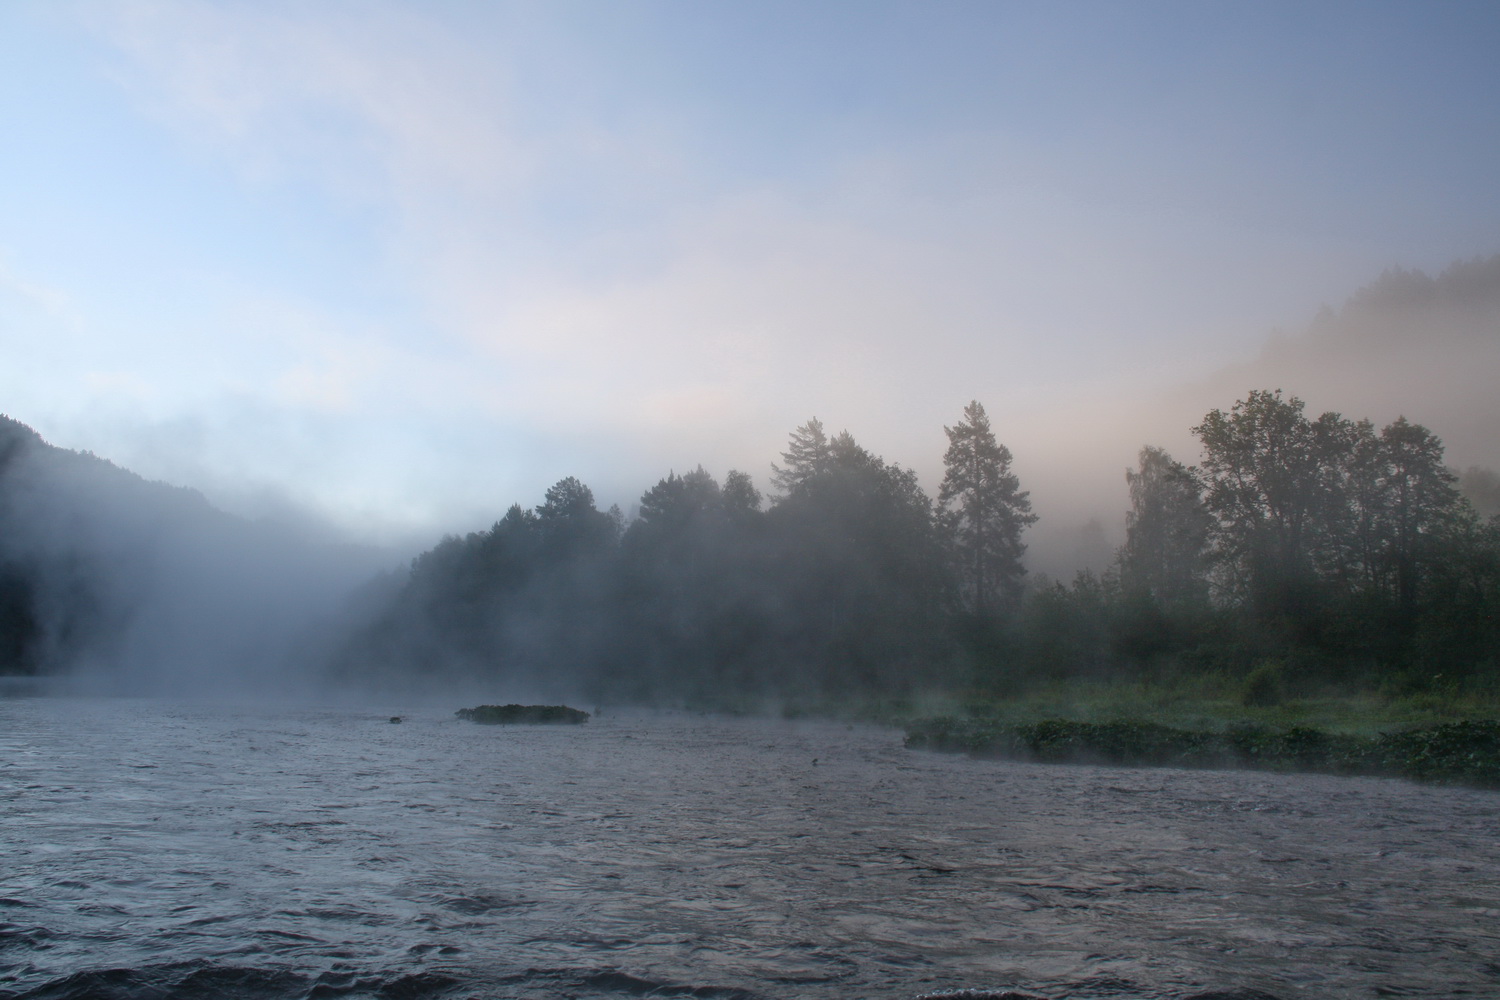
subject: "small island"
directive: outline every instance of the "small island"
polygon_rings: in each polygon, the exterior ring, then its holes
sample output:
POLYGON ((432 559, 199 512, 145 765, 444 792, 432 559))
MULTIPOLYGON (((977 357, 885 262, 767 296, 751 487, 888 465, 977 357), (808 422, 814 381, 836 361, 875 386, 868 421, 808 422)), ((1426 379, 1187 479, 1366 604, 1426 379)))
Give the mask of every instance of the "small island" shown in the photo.
POLYGON ((590 718, 590 713, 566 706, 528 705, 508 704, 503 706, 489 705, 460 709, 454 713, 460 719, 486 724, 582 724, 590 718))

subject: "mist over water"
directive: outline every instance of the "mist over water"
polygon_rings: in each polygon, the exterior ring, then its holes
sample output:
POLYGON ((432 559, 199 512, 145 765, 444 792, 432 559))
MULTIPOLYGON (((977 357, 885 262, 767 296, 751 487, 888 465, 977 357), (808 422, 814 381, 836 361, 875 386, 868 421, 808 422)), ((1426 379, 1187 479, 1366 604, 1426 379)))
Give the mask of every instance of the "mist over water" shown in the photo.
POLYGON ((1280 998, 1487 995, 1500 987, 1496 826, 1500 804, 1492 794, 1379 780, 1118 768, 1029 766, 908 752, 893 729, 611 712, 577 728, 472 726, 436 709, 262 709, 146 700, 13 699, 0 702, 7 868, 1 905, 0 995, 145 997, 233 995, 906 997, 953 988, 1020 989, 1042 997, 1159 998, 1251 987, 1280 998))

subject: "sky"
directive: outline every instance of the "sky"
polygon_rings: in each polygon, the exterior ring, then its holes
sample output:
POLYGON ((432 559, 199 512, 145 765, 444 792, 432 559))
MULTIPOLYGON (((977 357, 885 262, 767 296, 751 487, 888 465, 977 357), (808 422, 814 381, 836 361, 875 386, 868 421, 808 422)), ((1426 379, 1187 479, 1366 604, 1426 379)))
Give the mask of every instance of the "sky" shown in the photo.
POLYGON ((1144 442, 1184 448, 1201 409, 1132 425, 1120 407, 1255 357, 1275 330, 1297 329, 1392 266, 1428 270, 1500 250, 1500 6, 1489 3, 1128 3, 278 2, 12 0, 0 6, 0 409, 62 447, 91 451, 151 478, 193 487, 237 513, 325 522, 358 539, 409 545, 489 525, 514 501, 530 507, 555 480, 574 474, 624 510, 667 471, 746 469, 763 487, 791 429, 814 416, 937 486, 948 425, 971 398, 983 402, 1045 524, 1123 514, 1123 469, 1144 442))

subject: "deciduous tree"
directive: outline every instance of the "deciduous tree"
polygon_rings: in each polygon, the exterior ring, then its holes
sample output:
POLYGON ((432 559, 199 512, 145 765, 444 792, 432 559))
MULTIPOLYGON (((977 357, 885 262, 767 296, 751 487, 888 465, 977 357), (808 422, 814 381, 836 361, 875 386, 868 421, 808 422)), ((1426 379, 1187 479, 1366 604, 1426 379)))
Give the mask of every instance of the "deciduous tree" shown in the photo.
POLYGON ((1207 544, 1213 521, 1202 501, 1201 485, 1194 473, 1160 448, 1148 446, 1139 451, 1139 469, 1126 471, 1132 507, 1126 516, 1126 541, 1118 556, 1122 585, 1165 603, 1179 603, 1206 598, 1207 544))
POLYGON ((1283 399, 1280 391, 1254 390, 1227 414, 1215 408, 1194 431, 1202 442, 1206 505, 1216 521, 1212 533, 1216 559, 1228 591, 1247 597, 1260 612, 1273 616, 1300 609, 1307 586, 1314 580, 1313 527, 1322 504, 1319 443, 1299 398, 1283 399))

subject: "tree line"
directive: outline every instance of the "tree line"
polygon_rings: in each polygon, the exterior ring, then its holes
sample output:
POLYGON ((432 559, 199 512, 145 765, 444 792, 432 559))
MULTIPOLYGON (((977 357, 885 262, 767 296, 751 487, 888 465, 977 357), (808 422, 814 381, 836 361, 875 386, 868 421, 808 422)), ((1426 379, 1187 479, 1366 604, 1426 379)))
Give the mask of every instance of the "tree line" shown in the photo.
POLYGON ((1189 469, 1156 447, 1141 450, 1139 467, 1127 475, 1132 501, 1112 588, 1131 631, 1156 638, 1125 647, 1137 660, 1146 652, 1244 668, 1246 661, 1271 659, 1305 677, 1402 683, 1409 687, 1480 677, 1495 681, 1500 643, 1500 518, 1483 519, 1457 487, 1458 477, 1443 464, 1443 444, 1431 431, 1402 417, 1382 429, 1329 412, 1310 420, 1300 399, 1256 390, 1229 411, 1212 410, 1194 430, 1203 447, 1200 464, 1189 469))
POLYGON ((944 478, 934 499, 911 472, 866 450, 847 431, 830 436, 816 418, 795 429, 771 476, 775 494, 764 498, 746 473, 731 470, 721 482, 701 468, 663 478, 641 496, 638 515, 627 524, 618 509, 599 511, 590 489, 574 478, 562 479, 532 510, 515 505, 488 530, 446 539, 414 561, 409 575, 344 647, 335 664, 339 676, 437 684, 457 680, 608 700, 726 706, 741 701, 902 697, 927 690, 1000 694, 1058 678, 1246 673, 1272 663, 1293 682, 1354 685, 1496 683, 1500 645, 1500 519, 1483 520, 1461 494, 1436 436, 1403 418, 1382 429, 1330 413, 1309 420, 1301 400, 1258 390, 1226 412, 1214 409, 1194 430, 1203 448, 1200 463, 1187 467, 1157 447, 1144 448, 1129 480, 1125 541, 1111 570, 1065 582, 1026 579, 1024 531, 1037 517, 980 403, 971 402, 948 433, 944 478))

